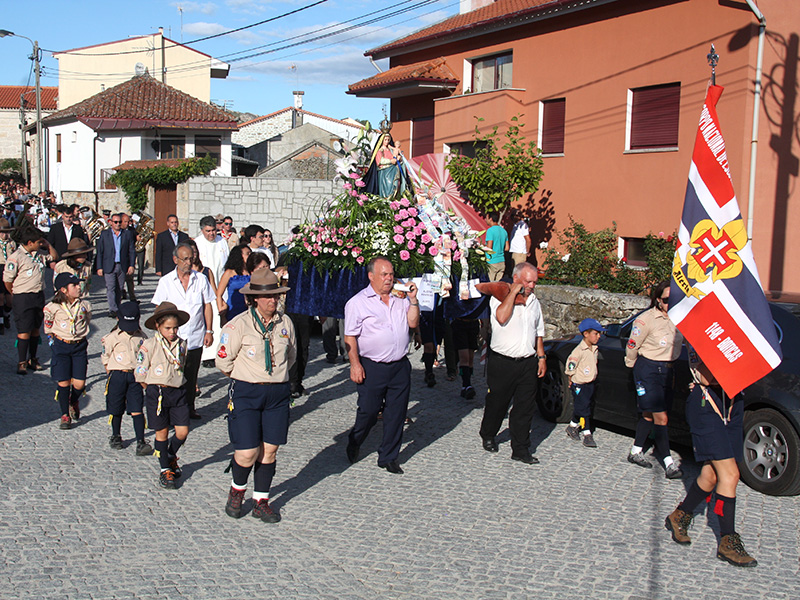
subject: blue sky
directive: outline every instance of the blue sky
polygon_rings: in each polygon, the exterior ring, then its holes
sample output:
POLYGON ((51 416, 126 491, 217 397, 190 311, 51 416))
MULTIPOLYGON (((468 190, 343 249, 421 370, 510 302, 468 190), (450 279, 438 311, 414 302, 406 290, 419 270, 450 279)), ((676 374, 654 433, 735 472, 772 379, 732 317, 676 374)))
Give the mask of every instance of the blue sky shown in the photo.
MULTIPOLYGON (((304 90, 304 109, 337 118, 365 118, 377 123, 388 100, 355 98, 345 94, 348 85, 377 72, 363 52, 458 13, 458 0, 327 0, 318 5, 266 24, 191 45, 196 49, 231 63, 230 76, 224 80, 212 80, 211 99, 221 105, 224 100, 234 110, 264 115, 292 104, 292 90, 304 90), (381 17, 387 13, 421 4, 408 12, 310 43, 275 51, 282 46, 302 41, 309 32, 326 28, 314 36, 337 32, 338 28, 381 17), (246 58, 250 53, 271 51, 258 57, 246 58), (387 10, 362 19, 358 18, 382 9, 387 10)), ((37 40, 43 49, 56 51, 91 45, 156 32, 160 25, 171 39, 185 42, 248 25, 314 4, 317 0, 212 0, 208 1, 158 0, 41 0, 33 5, 23 2, 4 2, 0 17, 0 28, 37 40)), ((0 39, 0 85, 25 85, 31 70, 31 44, 24 39, 7 37, 0 39)), ((58 63, 49 52, 43 52, 43 85, 58 86, 58 63)), ((384 70, 389 65, 387 60, 377 62, 384 70)))

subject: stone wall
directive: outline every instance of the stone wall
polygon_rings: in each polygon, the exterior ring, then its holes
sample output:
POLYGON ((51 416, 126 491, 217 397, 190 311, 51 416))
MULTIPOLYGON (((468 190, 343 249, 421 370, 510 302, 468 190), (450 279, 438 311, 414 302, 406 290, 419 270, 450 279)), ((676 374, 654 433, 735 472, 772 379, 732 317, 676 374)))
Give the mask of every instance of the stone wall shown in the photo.
POLYGON ((328 180, 300 180, 236 177, 196 177, 184 184, 186 191, 185 196, 179 186, 177 215, 186 214, 187 231, 193 237, 199 235, 199 219, 206 215, 216 215, 220 213, 231 216, 237 229, 255 223, 271 230, 276 244, 280 245, 289 235, 292 227, 316 216, 323 201, 332 197, 334 193, 333 182, 328 180))
POLYGON ((615 322, 621 322, 650 305, 649 297, 627 294, 614 294, 606 291, 569 286, 537 285, 535 292, 541 303, 546 325, 546 339, 571 336, 578 332, 578 325, 584 318, 594 318, 604 325, 615 322))
POLYGON ((104 209, 110 209, 112 213, 121 212, 130 212, 126 196, 120 188, 113 190, 100 190, 93 192, 62 190, 59 199, 60 202, 66 204, 77 204, 82 207, 89 206, 101 214, 104 209))

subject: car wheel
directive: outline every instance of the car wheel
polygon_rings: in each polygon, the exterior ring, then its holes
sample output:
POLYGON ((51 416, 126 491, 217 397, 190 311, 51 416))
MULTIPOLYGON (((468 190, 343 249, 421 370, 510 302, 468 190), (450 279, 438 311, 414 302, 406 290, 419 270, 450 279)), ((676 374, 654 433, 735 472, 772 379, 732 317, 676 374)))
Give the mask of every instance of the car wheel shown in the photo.
POLYGON ((789 421, 772 408, 746 412, 744 418, 744 456, 739 465, 742 479, 748 486, 765 494, 776 496, 800 494, 800 437, 789 421))
POLYGON ((569 421, 572 415, 573 409, 572 395, 569 389, 569 379, 564 373, 564 365, 559 359, 550 359, 547 364, 547 372, 540 382, 540 391, 537 401, 540 412, 544 418, 552 422, 563 423, 569 421))

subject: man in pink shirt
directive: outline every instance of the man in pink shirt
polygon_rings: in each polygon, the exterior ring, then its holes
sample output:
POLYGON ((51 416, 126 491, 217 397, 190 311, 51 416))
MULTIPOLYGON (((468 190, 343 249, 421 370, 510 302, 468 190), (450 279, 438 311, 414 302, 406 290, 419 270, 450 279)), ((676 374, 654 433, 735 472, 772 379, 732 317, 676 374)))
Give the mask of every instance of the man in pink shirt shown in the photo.
POLYGON ((370 285, 350 299, 345 306, 345 342, 350 362, 350 378, 357 384, 358 396, 356 420, 348 438, 347 457, 352 464, 358 460, 359 448, 376 422, 379 413, 383 408, 383 438, 378 454, 378 466, 396 474, 403 474, 398 459, 409 398, 411 366, 406 356, 410 339, 410 330, 417 327, 420 314, 416 287, 412 282, 406 298, 402 299, 391 294, 394 283, 394 271, 391 262, 386 257, 376 257, 369 262, 367 268, 370 285))

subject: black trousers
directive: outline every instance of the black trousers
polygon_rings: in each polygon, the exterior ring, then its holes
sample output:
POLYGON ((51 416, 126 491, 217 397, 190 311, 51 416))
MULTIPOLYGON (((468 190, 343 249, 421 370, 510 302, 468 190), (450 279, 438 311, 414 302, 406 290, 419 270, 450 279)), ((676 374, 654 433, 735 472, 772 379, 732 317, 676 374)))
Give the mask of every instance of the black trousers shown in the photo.
POLYGON ((377 421, 377 414, 383 409, 383 438, 378 453, 378 464, 384 464, 398 459, 409 400, 411 365, 406 357, 392 363, 378 363, 362 357, 361 361, 365 374, 364 382, 357 384, 358 395, 356 421, 349 435, 349 443, 360 447, 377 421))
POLYGON ((294 326, 297 346, 297 354, 295 363, 290 367, 289 374, 289 379, 292 391, 301 391, 302 387, 302 382, 308 360, 310 339, 310 325, 311 317, 304 315, 292 313, 287 313, 294 326))
POLYGON ((195 349, 189 350, 188 349, 184 369, 184 375, 186 379, 185 387, 186 391, 186 398, 190 413, 196 412, 195 404, 198 375, 202 357, 203 347, 195 349))
POLYGON ((520 360, 515 360, 492 351, 488 355, 487 376, 487 384, 488 390, 480 434, 483 439, 492 439, 497 435, 513 398, 513 405, 509 414, 509 428, 511 436, 512 454, 526 454, 530 449, 530 429, 535 407, 535 400, 539 385, 537 357, 533 356, 520 360))

